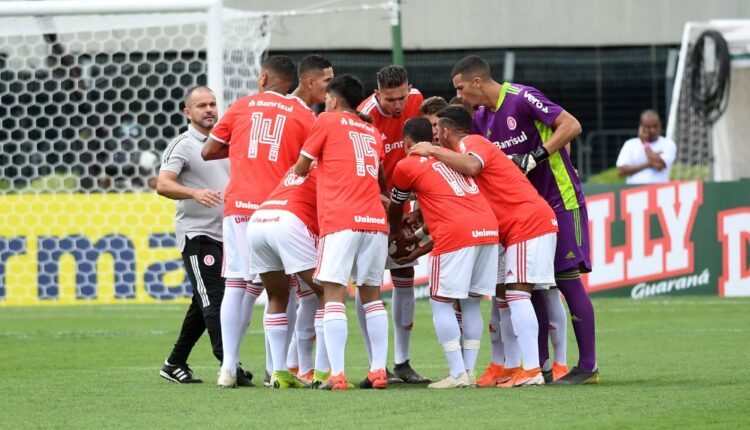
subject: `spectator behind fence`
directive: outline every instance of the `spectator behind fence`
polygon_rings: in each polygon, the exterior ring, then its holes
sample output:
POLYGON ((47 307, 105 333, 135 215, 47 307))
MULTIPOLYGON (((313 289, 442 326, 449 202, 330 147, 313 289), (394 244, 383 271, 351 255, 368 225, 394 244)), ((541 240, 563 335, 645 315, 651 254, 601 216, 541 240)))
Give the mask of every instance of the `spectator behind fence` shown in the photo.
POLYGON ((661 121, 657 112, 650 109, 641 113, 637 137, 627 140, 621 150, 616 163, 617 171, 620 176, 627 176, 626 184, 643 184, 668 182, 671 170, 676 154, 676 144, 671 140, 661 136, 661 121))

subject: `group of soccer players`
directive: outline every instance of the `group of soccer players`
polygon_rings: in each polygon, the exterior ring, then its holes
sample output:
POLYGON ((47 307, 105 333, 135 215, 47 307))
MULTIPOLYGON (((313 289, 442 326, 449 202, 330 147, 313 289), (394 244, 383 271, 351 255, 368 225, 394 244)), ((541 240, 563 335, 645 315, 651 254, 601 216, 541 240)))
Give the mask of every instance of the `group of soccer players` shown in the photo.
POLYGON ((531 87, 493 81, 487 62, 473 55, 458 61, 451 74, 459 100, 451 106, 439 97, 425 98, 409 84, 405 67, 389 65, 377 72, 377 88, 368 98, 361 80, 350 74, 334 76, 332 64, 320 56, 306 56, 297 67, 299 86, 290 93, 296 67, 286 56, 271 56, 262 63, 256 93, 235 101, 213 129, 201 153, 205 160, 230 158, 230 180, 224 194, 223 271, 226 283, 221 309, 223 357, 217 385, 227 388, 237 386, 240 346, 250 321, 255 301, 264 289, 269 297, 264 317, 269 384, 280 389, 306 386, 340 391, 352 387, 345 374, 345 348, 348 335, 345 301, 350 283, 357 285, 356 308, 370 366, 360 388, 385 388, 393 382, 428 383, 410 366, 410 343, 414 314, 414 267, 417 257, 429 252, 429 288, 434 327, 450 370, 446 378, 428 385, 432 388, 518 386, 599 382, 594 339, 594 312, 579 275, 590 269, 586 212, 581 186, 565 147, 580 131, 578 120, 531 87), (474 371, 484 325, 479 304, 484 295, 493 299, 490 321, 492 360, 486 371, 476 378, 474 371), (389 322, 380 291, 385 268, 390 270, 393 287, 394 373, 387 369, 389 322), (569 371, 566 364, 566 315, 559 292, 568 303, 579 348, 579 364, 569 371), (311 106, 325 103, 325 111, 316 116, 311 106), (552 339, 554 358, 549 360, 548 339, 552 339), (413 248, 407 255, 393 253, 413 248))

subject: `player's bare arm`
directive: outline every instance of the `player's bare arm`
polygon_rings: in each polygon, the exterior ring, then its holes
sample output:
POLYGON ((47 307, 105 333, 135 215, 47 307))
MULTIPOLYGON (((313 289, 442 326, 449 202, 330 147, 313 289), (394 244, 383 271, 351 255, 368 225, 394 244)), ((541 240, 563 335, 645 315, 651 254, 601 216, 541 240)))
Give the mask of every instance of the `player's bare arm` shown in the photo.
POLYGON ((404 203, 391 199, 390 204, 388 208, 389 232, 389 240, 395 240, 399 238, 399 232, 401 231, 403 215, 403 211, 404 203))
POLYGON ((302 154, 300 156, 297 162, 294 167, 294 174, 301 177, 305 177, 309 174, 313 160, 309 158, 302 154))
POLYGON ((464 154, 440 147, 435 146, 427 142, 421 142, 411 147, 410 154, 414 154, 436 158, 457 172, 470 176, 474 176, 480 173, 482 169, 482 162, 476 157, 469 154, 464 154))
POLYGON ((175 200, 180 200, 193 199, 205 207, 210 208, 216 207, 222 203, 222 198, 220 192, 208 189, 199 189, 183 186, 176 181, 178 175, 173 172, 165 171, 161 171, 158 177, 156 190, 159 195, 175 200))
POLYGON ((229 146, 221 143, 212 138, 209 137, 206 142, 201 152, 202 158, 207 161, 212 160, 227 158, 229 154, 229 146))
POLYGON ((423 245, 416 246, 414 250, 409 255, 395 259, 398 264, 407 264, 412 262, 420 257, 429 253, 433 250, 434 246, 434 241, 430 240, 423 245))
POLYGON ((564 109, 553 122, 552 127, 554 131, 552 135, 544 145, 544 149, 551 155, 570 144, 570 142, 582 132, 582 128, 579 121, 572 115, 566 111, 564 109))

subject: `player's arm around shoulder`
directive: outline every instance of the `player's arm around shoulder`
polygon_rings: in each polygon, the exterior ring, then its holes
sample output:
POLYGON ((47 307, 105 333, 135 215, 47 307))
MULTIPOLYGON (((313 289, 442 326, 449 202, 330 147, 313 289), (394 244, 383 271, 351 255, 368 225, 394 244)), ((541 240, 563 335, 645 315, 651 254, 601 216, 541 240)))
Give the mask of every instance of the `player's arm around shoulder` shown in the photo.
POLYGON ((469 154, 465 154, 444 148, 435 146, 430 142, 419 142, 411 148, 409 154, 414 154, 426 157, 432 157, 437 159, 454 170, 465 175, 474 176, 480 173, 483 167, 482 163, 476 156, 469 154))

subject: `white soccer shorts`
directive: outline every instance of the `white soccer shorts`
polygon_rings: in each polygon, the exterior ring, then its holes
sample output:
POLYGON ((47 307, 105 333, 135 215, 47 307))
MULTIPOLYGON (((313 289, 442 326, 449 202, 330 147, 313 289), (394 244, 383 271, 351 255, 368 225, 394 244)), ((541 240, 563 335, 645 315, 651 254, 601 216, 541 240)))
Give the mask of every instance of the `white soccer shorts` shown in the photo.
POLYGON ((506 249, 499 244, 497 279, 497 284, 531 283, 535 284, 534 289, 548 289, 555 285, 554 263, 557 238, 557 233, 548 233, 510 246, 506 249))
POLYGON ((268 272, 284 270, 286 274, 292 274, 311 269, 316 267, 317 255, 316 243, 318 239, 297 216, 289 211, 277 209, 259 209, 252 215, 247 230, 247 241, 251 247, 250 272, 259 274, 268 272))
POLYGON ((249 281, 253 281, 256 277, 250 270, 250 248, 247 241, 247 228, 250 215, 230 215, 223 218, 223 245, 224 253, 223 258, 222 277, 230 279, 243 279, 249 281))
POLYGON ((319 263, 313 279, 318 283, 325 282, 331 282, 347 286, 350 278, 358 285, 380 286, 382 282, 388 248, 387 235, 383 232, 368 232, 348 230, 343 230, 328 234, 320 239, 318 252, 319 263))
POLYGON ((463 299, 468 298, 469 294, 495 296, 495 282, 497 270, 497 263, 498 245, 494 244, 470 246, 447 253, 429 257, 430 272, 429 279, 430 295, 448 298, 463 299))

